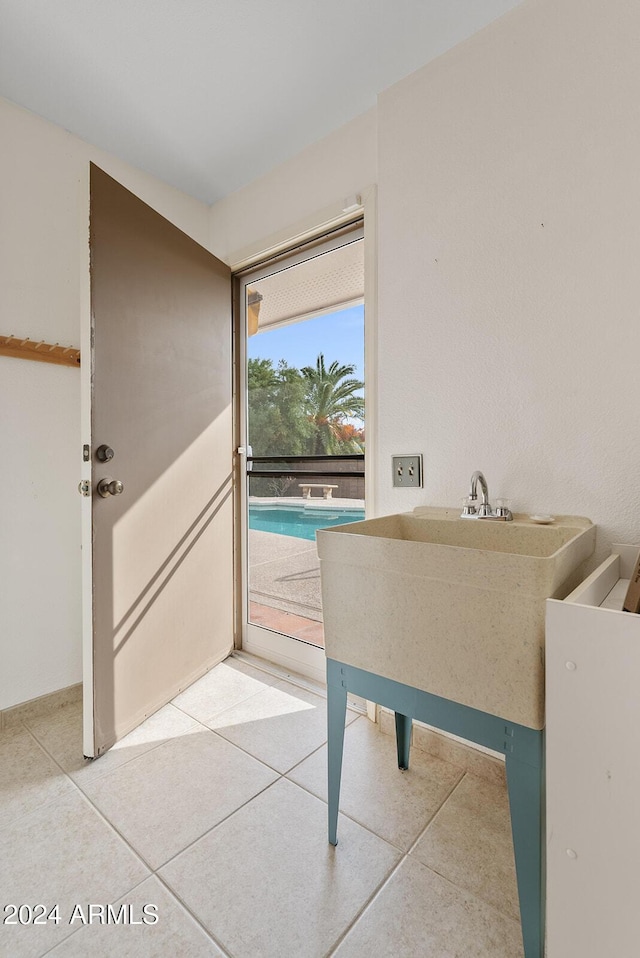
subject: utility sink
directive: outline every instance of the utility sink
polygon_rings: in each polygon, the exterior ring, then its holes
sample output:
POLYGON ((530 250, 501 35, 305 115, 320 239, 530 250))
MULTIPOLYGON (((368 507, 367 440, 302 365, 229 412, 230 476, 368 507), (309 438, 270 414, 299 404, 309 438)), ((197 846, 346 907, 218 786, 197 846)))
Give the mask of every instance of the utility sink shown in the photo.
POLYGON ((461 519, 455 510, 421 506, 412 513, 396 514, 317 531, 318 553, 320 560, 326 654, 331 658, 535 729, 544 727, 544 627, 546 598, 564 598, 581 579, 581 568, 595 548, 595 526, 586 517, 558 516, 548 525, 540 525, 517 513, 511 522, 480 519, 461 519))

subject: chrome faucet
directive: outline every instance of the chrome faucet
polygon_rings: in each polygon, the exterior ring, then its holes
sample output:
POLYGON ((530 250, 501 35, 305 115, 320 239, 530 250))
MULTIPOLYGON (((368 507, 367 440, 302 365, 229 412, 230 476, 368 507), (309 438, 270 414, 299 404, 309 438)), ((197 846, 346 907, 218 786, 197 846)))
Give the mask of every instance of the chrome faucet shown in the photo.
POLYGON ((482 502, 477 512, 478 517, 486 517, 491 515, 492 511, 489 501, 488 486, 486 479, 481 471, 475 471, 471 478, 469 498, 473 502, 477 501, 477 484, 480 483, 482 494, 482 502))
POLYGON ((511 521, 514 517, 506 504, 498 500, 498 506, 494 512, 489 501, 488 485, 486 479, 481 471, 476 471, 472 474, 469 495, 464 502, 461 518, 489 519, 507 521, 511 521), (478 498, 477 488, 479 482, 482 494, 482 501, 478 509, 475 504, 478 498))

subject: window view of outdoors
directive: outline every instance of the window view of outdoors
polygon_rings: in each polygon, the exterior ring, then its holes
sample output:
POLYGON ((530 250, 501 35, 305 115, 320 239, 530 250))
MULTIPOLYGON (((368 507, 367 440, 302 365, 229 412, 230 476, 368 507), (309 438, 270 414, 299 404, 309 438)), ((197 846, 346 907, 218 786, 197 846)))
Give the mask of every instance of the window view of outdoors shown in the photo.
MULTIPOLYGON (((319 647, 323 645, 319 568, 315 540, 315 529, 364 519, 364 477, 365 421, 364 382, 364 306, 361 300, 332 310, 323 304, 317 280, 311 294, 303 273, 294 285, 290 274, 288 295, 281 295, 289 310, 282 319, 275 308, 266 308, 273 289, 273 276, 247 288, 249 325, 247 377, 248 442, 251 456, 248 473, 249 535, 249 621, 319 647), (260 306, 251 318, 251 303, 260 306)), ((344 252, 340 271, 340 249, 317 259, 333 258, 333 272, 344 272, 344 252)), ((333 290, 334 298, 347 300, 344 289, 333 290)), ((354 259, 354 251, 347 248, 348 257, 354 259)), ((307 264, 286 271, 302 270, 307 264)))

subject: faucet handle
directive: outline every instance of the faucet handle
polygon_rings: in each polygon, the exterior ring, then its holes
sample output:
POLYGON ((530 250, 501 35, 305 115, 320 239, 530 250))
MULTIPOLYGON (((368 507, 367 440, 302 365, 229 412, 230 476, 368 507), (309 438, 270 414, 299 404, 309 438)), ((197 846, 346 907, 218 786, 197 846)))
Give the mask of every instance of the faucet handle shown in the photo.
POLYGON ((496 505, 495 516, 503 517, 509 520, 514 519, 510 508, 511 500, 503 498, 496 499, 496 505))
POLYGON ((462 498, 462 508, 461 517, 477 517, 477 510, 474 503, 477 499, 477 496, 469 496, 462 498))

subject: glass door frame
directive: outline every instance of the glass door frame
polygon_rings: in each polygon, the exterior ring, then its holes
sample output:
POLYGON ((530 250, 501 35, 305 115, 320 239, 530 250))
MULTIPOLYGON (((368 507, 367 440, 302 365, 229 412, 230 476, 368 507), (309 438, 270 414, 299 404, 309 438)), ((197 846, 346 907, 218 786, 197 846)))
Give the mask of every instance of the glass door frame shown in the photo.
MULTIPOLYGON (((238 588, 235 644, 237 648, 324 684, 326 680, 326 658, 324 649, 253 623, 249 621, 248 529, 248 510, 247 451, 248 447, 247 420, 248 395, 247 386, 247 342, 246 287, 277 272, 354 242, 364 240, 363 218, 361 212, 358 219, 300 248, 292 250, 237 274, 234 278, 234 289, 236 320, 236 404, 238 446, 236 460, 236 563, 238 588)), ((365 307, 365 352, 366 356, 367 322, 365 307)), ((365 475, 368 467, 368 457, 365 446, 365 475)), ((365 297, 367 292, 365 255, 365 297)), ((365 358, 365 389, 367 383, 365 358)))

